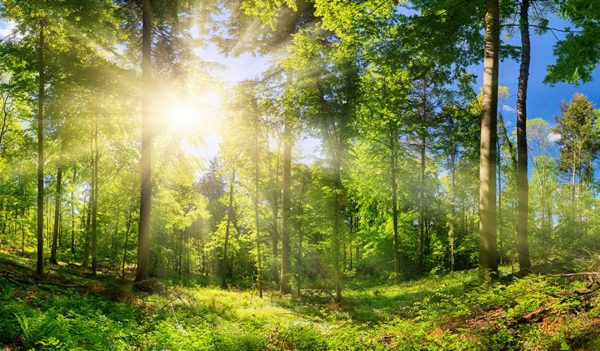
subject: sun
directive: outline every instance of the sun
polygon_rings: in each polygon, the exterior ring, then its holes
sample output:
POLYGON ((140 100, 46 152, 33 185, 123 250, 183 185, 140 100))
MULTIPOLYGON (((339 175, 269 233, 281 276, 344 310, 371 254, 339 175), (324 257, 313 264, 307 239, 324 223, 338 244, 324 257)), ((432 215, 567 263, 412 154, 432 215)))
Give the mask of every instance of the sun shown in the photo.
POLYGON ((172 96, 168 104, 167 113, 167 121, 168 127, 176 132, 195 132, 201 129, 212 129, 222 117, 224 109, 224 100, 221 94, 214 91, 209 91, 203 94, 195 96, 172 96))
POLYGON ((169 109, 169 121, 171 128, 177 131, 185 130, 191 128, 193 128, 197 126, 200 115, 198 110, 190 102, 185 99, 175 99, 176 101, 172 102, 169 109))

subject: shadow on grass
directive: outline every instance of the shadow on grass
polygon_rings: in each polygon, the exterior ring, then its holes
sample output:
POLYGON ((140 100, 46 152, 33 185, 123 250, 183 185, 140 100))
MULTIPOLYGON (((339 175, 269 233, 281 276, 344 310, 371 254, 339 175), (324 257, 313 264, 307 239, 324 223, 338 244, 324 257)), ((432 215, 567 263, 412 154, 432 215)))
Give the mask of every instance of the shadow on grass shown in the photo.
POLYGON ((425 298, 438 294, 449 295, 458 297, 464 293, 466 289, 477 284, 477 275, 475 271, 467 271, 467 272, 453 273, 441 276, 432 276, 413 281, 409 281, 393 285, 380 284, 375 286, 371 281, 364 284, 358 283, 352 283, 345 289, 342 303, 335 303, 333 295, 323 291, 303 290, 303 296, 299 298, 285 299, 279 299, 275 302, 280 306, 292 310, 308 319, 350 320, 357 323, 377 324, 397 317, 406 318, 415 318, 417 309, 414 304, 421 301, 425 298))

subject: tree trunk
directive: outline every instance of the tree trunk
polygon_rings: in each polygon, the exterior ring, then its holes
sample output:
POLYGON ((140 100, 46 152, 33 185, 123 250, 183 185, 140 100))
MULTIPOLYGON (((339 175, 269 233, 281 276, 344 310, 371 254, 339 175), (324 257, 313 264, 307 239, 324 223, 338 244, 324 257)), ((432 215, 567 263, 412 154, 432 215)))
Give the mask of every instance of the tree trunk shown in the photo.
POLYGON ((125 267, 127 259, 128 245, 130 231, 132 219, 132 215, 130 211, 127 220, 127 224, 126 231, 125 240, 123 248, 122 269, 121 276, 121 278, 124 282, 125 278, 125 267))
POLYGON ((418 250, 418 270, 419 274, 423 274, 425 272, 424 255, 425 227, 424 200, 424 187, 426 162, 425 157, 425 140, 423 137, 422 143, 420 147, 420 162, 419 185, 419 192, 418 196, 419 206, 419 216, 418 221, 419 227, 418 250))
POLYGON ((142 59, 142 82, 143 86, 142 109, 142 131, 141 176, 140 213, 138 243, 137 267, 135 281, 147 280, 148 276, 149 249, 151 201, 152 190, 151 171, 151 157, 152 137, 153 133, 152 128, 152 110, 151 106, 152 100, 151 92, 152 86, 152 66, 151 51, 152 29, 152 17, 151 0, 143 0, 142 4, 143 10, 142 59))
POLYGON ((348 251, 347 249, 348 254, 349 264, 349 270, 352 271, 353 269, 353 240, 355 232, 354 231, 354 214, 351 214, 349 220, 350 221, 349 226, 348 251))
POLYGON ((25 233, 24 220, 25 212, 24 208, 21 208, 20 228, 21 232, 21 240, 22 238, 21 247, 21 256, 25 256, 24 248, 25 244, 25 233))
POLYGON ((82 266, 87 267, 89 263, 90 246, 91 210, 92 206, 93 194, 92 190, 90 189, 87 201, 87 208, 84 209, 82 220, 82 223, 85 235, 84 242, 84 254, 82 260, 82 266))
POLYGON ((451 195, 451 213, 449 237, 450 255, 450 271, 454 272, 455 268, 455 242, 457 226, 456 221, 456 167, 455 156, 453 153, 451 156, 451 165, 450 169, 451 175, 451 188, 452 186, 451 195))
POLYGON ((302 279, 303 265, 303 246, 304 234, 302 225, 302 221, 304 217, 304 198, 306 190, 307 182, 302 178, 302 186, 300 194, 298 209, 297 231, 298 233, 298 253, 296 263, 296 296, 299 297, 301 296, 302 279))
POLYGON ((334 185, 335 190, 334 203, 334 231, 332 241, 332 246, 334 258, 334 270, 335 300, 337 302, 341 302, 342 298, 342 281, 340 266, 340 253, 342 230, 342 218, 343 197, 342 192, 341 169, 341 155, 336 155, 334 170, 334 178, 335 176, 334 185))
POLYGON ((59 229, 60 221, 61 206, 62 184, 62 166, 59 166, 57 171, 56 186, 55 210, 54 217, 54 221, 51 252, 50 262, 57 265, 57 250, 59 229))
MULTIPOLYGON (((303 239, 304 233, 301 225, 298 225, 298 256, 296 266, 297 264, 296 291, 296 296, 299 297, 301 296, 302 280, 303 254, 303 239)), ((300 206, 302 206, 302 202, 301 204, 300 206)))
POLYGON ((259 297, 263 297, 262 277, 263 273, 262 264, 262 256, 260 241, 259 204, 259 173, 260 169, 259 165, 258 142, 258 125, 257 127, 257 132, 255 136, 255 146, 256 148, 254 157, 255 157, 254 163, 255 168, 254 181, 255 190, 254 199, 254 213, 256 238, 257 258, 257 287, 259 291, 259 297))
POLYGON ((178 284, 182 286, 182 276, 183 270, 182 272, 183 264, 183 242, 185 233, 185 229, 182 229, 178 238, 177 246, 178 256, 177 264, 178 284))
POLYGON ((44 123, 43 119, 44 115, 45 85, 45 72, 44 51, 45 47, 44 38, 44 23, 42 19, 39 25, 38 62, 38 75, 39 73, 37 124, 37 148, 38 154, 37 177, 37 256, 36 273, 41 276, 43 273, 43 246, 44 217, 44 163, 44 123))
POLYGON ((283 156, 283 181, 282 204, 282 261, 281 270, 280 289, 282 293, 290 293, 289 277, 291 265, 290 260, 290 235, 289 231, 290 213, 290 198, 291 176, 291 159, 292 137, 290 122, 288 116, 285 116, 283 156))
POLYGON ((278 282, 280 277, 278 263, 278 259, 279 253, 278 249, 279 233, 279 224, 278 220, 279 216, 279 199, 280 195, 279 188, 279 170, 280 164, 279 149, 279 145, 276 154, 276 159, 275 170, 270 173, 274 175, 274 186, 275 190, 272 197, 272 214, 273 220, 272 225, 271 240, 271 244, 272 254, 274 258, 275 263, 272 268, 273 278, 274 282, 278 282))
POLYGON ((396 139, 394 128, 391 128, 390 133, 390 155, 391 153, 390 162, 390 178, 392 194, 392 208, 393 230, 393 255, 394 265, 395 281, 399 283, 400 277, 400 269, 399 246, 398 216, 397 191, 397 164, 396 139))
POLYGON ((229 244, 230 228, 233 215, 233 197, 234 185, 236 174, 235 168, 231 172, 231 177, 229 187, 229 201, 226 228, 224 245, 223 256, 223 263, 221 269, 221 285, 223 289, 227 288, 227 277, 229 269, 229 263, 228 254, 229 244))
MULTIPOLYGON (((51 206, 50 205, 51 199, 51 195, 49 194, 45 194, 44 202, 45 200, 44 208, 45 208, 47 212, 45 216, 45 229, 44 231, 46 235, 45 241, 50 243, 51 241, 51 229, 50 221, 51 223, 51 218, 53 218, 53 211, 51 206)), ((6 221, 6 217, 7 213, 5 213, 5 219, 6 221)), ((7 227, 5 226, 3 230, 7 227)))
POLYGON ((496 143, 496 148, 498 151, 496 162, 497 172, 497 219, 498 223, 497 228, 498 232, 497 233, 498 237, 497 240, 499 251, 499 261, 501 265, 502 259, 504 251, 503 246, 503 224, 502 197, 503 193, 502 184, 503 186, 502 177, 502 171, 501 164, 502 160, 501 149, 500 145, 499 138, 497 138, 496 143))
POLYGON ((74 246, 75 239, 75 211, 74 192, 76 180, 76 166, 74 166, 73 173, 72 190, 70 195, 71 205, 71 242, 70 244, 71 252, 74 256, 75 252, 75 244, 74 246))
POLYGON ((498 278, 497 247, 497 241, 496 232, 497 228, 496 209, 496 156, 498 89, 498 74, 500 39, 499 0, 487 0, 487 9, 485 19, 485 36, 483 102, 482 107, 480 156, 480 265, 482 277, 486 280, 498 278))
POLYGON ((262 284, 262 252, 260 244, 260 226, 259 220, 258 213, 259 179, 259 168, 258 164, 255 165, 254 184, 254 225, 256 232, 256 266, 257 270, 256 275, 256 284, 258 288, 258 296, 262 297, 263 293, 262 284))
POLYGON ((518 154, 517 177, 518 201, 517 235, 518 239, 518 251, 520 270, 521 274, 525 274, 531 271, 531 263, 529 255, 528 232, 528 164, 526 127, 527 125, 527 111, 526 107, 530 60, 529 8, 530 0, 521 0, 520 21, 522 47, 517 102, 517 144, 518 154))
POLYGON ((97 271, 98 266, 97 259, 97 239, 98 235, 97 220, 97 206, 99 190, 98 172, 99 154, 98 137, 98 133, 97 116, 94 119, 94 143, 93 170, 92 187, 91 191, 93 192, 92 203, 92 226, 91 249, 92 264, 91 265, 92 274, 95 275, 97 271))

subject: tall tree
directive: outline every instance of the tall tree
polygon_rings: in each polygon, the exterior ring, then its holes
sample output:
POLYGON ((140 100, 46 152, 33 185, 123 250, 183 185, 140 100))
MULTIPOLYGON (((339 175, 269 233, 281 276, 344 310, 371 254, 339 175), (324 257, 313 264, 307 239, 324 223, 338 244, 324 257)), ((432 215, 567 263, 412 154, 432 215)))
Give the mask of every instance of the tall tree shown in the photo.
POLYGON ((289 283, 289 279, 291 268, 290 230, 290 217, 291 207, 290 195, 291 189, 291 169, 292 159, 291 155, 292 141, 292 136, 290 116, 286 115, 284 118, 284 123, 283 170, 283 181, 282 204, 282 258, 281 271, 280 288, 283 293, 290 293, 291 291, 289 283))
POLYGON ((151 153, 153 133, 152 109, 151 105, 153 100, 152 95, 152 28, 153 24, 152 5, 152 0, 143 0, 142 5, 142 82, 143 86, 142 107, 142 140, 141 175, 140 214, 139 224, 136 281, 142 281, 148 279, 149 248, 150 246, 150 223, 152 192, 151 163, 151 153))
POLYGON ((567 174, 570 179, 572 195, 573 200, 581 192, 584 186, 591 188, 593 181, 593 161, 597 156, 598 150, 600 146, 597 133, 596 126, 597 115, 595 106, 585 95, 579 94, 575 94, 569 103, 561 103, 561 115, 555 118, 557 123, 555 131, 560 137, 557 143, 560 147, 560 151, 559 170, 567 174))
POLYGON ((517 149, 518 155, 517 174, 518 202, 517 233, 518 243, 517 245, 520 269, 521 274, 528 273, 531 269, 531 263, 529 255, 528 230, 528 208, 529 193, 528 174, 527 122, 527 96, 531 51, 530 44, 529 21, 529 14, 530 0, 521 0, 520 11, 521 53, 521 58, 519 78, 517 98, 517 149))
POLYGON ((481 128, 480 165, 480 267, 483 277, 495 279, 498 274, 496 231, 497 222, 496 215, 496 155, 498 91, 498 83, 500 40, 500 9, 498 0, 486 0, 487 8, 485 18, 485 40, 483 84, 483 98, 481 128))
MULTIPOLYGON (((230 171, 230 175, 228 197, 228 207, 226 223, 225 232, 225 236, 223 250, 223 257, 222 264, 220 269, 221 277, 221 288, 227 288, 227 278, 229 273, 230 267, 229 253, 231 224, 233 220, 234 213, 233 204, 234 190, 234 186, 236 179, 236 169, 232 168, 230 171)), ((260 292, 262 298, 262 288, 260 292)))
POLYGON ((97 252, 98 230, 98 206, 99 184, 98 176, 99 168, 99 156, 98 133, 98 117, 95 115, 93 123, 93 130, 92 135, 93 139, 92 170, 92 182, 90 191, 91 193, 91 252, 92 259, 91 266, 92 275, 96 275, 98 267, 97 252))
POLYGON ((38 157, 37 180, 37 187, 38 191, 37 198, 37 260, 36 271, 39 276, 43 274, 43 245, 44 209, 44 121, 44 112, 45 90, 46 81, 45 78, 45 63, 44 59, 45 41, 45 36, 44 32, 45 24, 43 18, 39 22, 38 62, 38 100, 37 123, 37 147, 38 157))

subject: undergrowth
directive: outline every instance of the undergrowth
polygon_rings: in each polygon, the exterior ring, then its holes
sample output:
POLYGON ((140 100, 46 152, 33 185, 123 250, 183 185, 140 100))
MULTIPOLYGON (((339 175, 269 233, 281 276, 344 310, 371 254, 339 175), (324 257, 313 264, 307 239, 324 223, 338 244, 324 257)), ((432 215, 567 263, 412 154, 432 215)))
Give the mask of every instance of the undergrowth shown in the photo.
POLYGON ((88 289, 36 284, 22 284, 0 277, 0 345, 7 350, 326 350, 502 350, 510 349, 539 350, 600 349, 600 310, 596 293, 574 293, 585 286, 585 282, 557 276, 532 275, 502 284, 478 285, 475 271, 428 277, 416 281, 395 285, 362 286, 354 283, 346 288, 344 302, 336 305, 329 296, 306 292, 306 297, 296 298, 270 293, 260 300, 253 291, 222 290, 212 287, 169 287, 153 294, 135 293, 130 289, 110 287, 119 283, 109 280, 93 280, 89 277, 82 278, 88 289))

